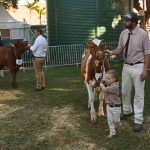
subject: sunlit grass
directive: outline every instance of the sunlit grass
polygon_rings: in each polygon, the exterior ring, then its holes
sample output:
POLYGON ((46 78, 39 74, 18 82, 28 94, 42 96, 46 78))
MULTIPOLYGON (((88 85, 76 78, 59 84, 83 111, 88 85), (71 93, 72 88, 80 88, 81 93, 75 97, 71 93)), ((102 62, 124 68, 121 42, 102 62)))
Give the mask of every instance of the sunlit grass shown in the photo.
POLYGON ((80 89, 69 89, 65 88, 67 89, 57 88, 49 88, 50 91, 58 91, 65 92, 78 91, 80 89))
MULTIPOLYGON (((150 150, 150 97, 149 93, 150 81, 150 76, 148 79, 145 88, 145 107, 144 116, 145 118, 143 130, 139 133, 135 133, 132 131, 133 123, 133 116, 126 121, 122 121, 122 125, 119 129, 117 137, 113 139, 108 139, 107 137, 109 132, 107 123, 106 116, 98 118, 96 123, 92 124, 90 120, 90 110, 87 109, 87 92, 85 86, 80 77, 80 67, 72 66, 67 66, 65 67, 50 67, 45 70, 46 84, 46 89, 39 92, 34 92, 33 89, 35 86, 35 76, 33 70, 29 70, 24 73, 20 71, 17 76, 18 89, 11 89, 9 74, 5 72, 5 77, 0 80, 0 150, 127 150, 150 150)), ((121 76, 122 64, 118 63, 111 65, 111 68, 117 70, 121 76)))

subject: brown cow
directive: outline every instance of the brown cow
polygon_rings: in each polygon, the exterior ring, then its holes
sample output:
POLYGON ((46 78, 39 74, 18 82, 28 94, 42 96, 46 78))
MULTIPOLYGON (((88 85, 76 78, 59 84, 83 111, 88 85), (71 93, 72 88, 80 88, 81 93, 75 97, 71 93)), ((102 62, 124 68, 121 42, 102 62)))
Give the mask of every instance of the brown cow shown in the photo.
POLYGON ((21 57, 23 52, 24 52, 28 49, 28 45, 26 41, 21 40, 17 40, 15 44, 11 46, 4 46, 0 47, 0 70, 4 67, 6 66, 8 69, 10 73, 12 81, 12 87, 16 88, 17 87, 16 82, 16 74, 18 70, 19 72, 19 67, 21 66, 22 62, 21 57))
MULTIPOLYGON (((104 74, 104 72, 109 70, 109 64, 107 59, 103 52, 106 48, 106 44, 107 44, 105 41, 97 39, 95 39, 93 40, 88 42, 87 46, 82 56, 81 67, 81 75, 84 82, 87 88, 89 100, 88 98, 88 106, 91 110, 91 121, 94 122, 96 121, 96 112, 94 106, 94 102, 96 97, 95 94, 96 94, 95 89, 97 81, 102 79, 104 74)), ((99 100, 100 102, 98 116, 104 115, 103 108, 104 93, 101 91, 99 95, 99 100)), ((101 88, 98 85, 99 89, 101 88)))

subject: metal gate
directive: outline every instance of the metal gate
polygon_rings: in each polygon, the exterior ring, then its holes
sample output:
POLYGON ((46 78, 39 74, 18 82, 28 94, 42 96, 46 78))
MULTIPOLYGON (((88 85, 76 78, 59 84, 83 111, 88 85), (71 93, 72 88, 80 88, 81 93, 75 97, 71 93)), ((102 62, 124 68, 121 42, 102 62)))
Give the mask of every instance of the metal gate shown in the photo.
MULTIPOLYGON (((82 54, 85 49, 85 44, 75 44, 71 45, 66 45, 52 46, 48 46, 47 49, 48 49, 47 52, 45 65, 46 67, 53 66, 73 65, 75 64, 77 65, 81 63, 81 60, 82 54)), ((32 60, 32 53, 30 52, 25 52, 22 57, 23 61, 23 67, 24 67, 28 68, 33 67, 32 60)), ((116 48, 118 43, 116 42, 109 42, 108 44, 108 48, 111 49, 116 48)), ((109 57, 110 61, 117 61, 121 59, 120 55, 115 57, 109 57)))

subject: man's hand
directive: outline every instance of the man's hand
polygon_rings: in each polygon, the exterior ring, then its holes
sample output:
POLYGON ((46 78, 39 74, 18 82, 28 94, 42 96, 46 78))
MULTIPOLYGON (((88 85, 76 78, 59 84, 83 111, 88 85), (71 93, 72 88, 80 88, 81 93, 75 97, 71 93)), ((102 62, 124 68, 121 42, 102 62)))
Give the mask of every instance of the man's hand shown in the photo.
POLYGON ((104 53, 106 55, 113 55, 111 50, 105 50, 104 53))
POLYGON ((143 81, 147 79, 148 75, 148 71, 150 60, 150 56, 149 55, 145 55, 144 58, 144 66, 143 71, 141 75, 141 81, 143 81))
POLYGON ((141 75, 141 81, 143 81, 147 79, 148 75, 148 71, 147 70, 143 70, 142 74, 141 75))

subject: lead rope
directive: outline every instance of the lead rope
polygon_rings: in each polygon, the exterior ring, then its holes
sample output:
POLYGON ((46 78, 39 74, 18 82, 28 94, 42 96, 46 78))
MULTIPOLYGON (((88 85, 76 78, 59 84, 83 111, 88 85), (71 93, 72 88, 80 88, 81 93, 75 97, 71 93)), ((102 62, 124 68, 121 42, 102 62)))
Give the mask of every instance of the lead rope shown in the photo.
POLYGON ((102 73, 101 80, 102 80, 105 74, 106 73, 104 64, 106 57, 106 55, 104 55, 104 57, 103 62, 101 67, 102 73))
MULTIPOLYGON (((16 49, 14 45, 11 45, 14 51, 15 56, 15 60, 17 60, 16 55, 16 49)), ((16 67, 17 65, 15 61, 16 67)))
POLYGON ((16 49, 14 45, 12 45, 15 55, 15 59, 16 57, 16 49))
POLYGON ((15 45, 12 45, 12 46, 14 50, 16 61, 16 67, 17 65, 21 66, 22 64, 23 63, 21 58, 19 59, 17 58, 16 49, 15 45))

